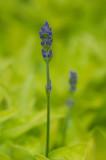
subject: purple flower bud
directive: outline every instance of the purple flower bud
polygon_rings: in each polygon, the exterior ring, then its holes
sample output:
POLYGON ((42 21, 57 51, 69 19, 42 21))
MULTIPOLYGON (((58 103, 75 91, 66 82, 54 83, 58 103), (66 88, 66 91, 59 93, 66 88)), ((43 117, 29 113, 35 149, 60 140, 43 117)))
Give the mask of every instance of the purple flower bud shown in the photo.
POLYGON ((40 37, 41 39, 44 38, 52 38, 51 35, 52 37, 52 32, 50 27, 49 26, 48 22, 45 22, 44 26, 42 27, 41 28, 41 29, 39 33, 40 33, 40 37))
POLYGON ((70 77, 69 81, 70 85, 70 89, 72 92, 76 91, 77 79, 77 73, 73 71, 70 72, 70 77))
POLYGON ((48 58, 51 58, 52 56, 52 51, 51 49, 48 53, 48 58))
POLYGON ((67 106, 69 107, 73 107, 74 106, 74 102, 73 99, 68 99, 66 102, 67 106))
POLYGON ((42 40, 41 45, 44 46, 45 42, 44 44, 44 40, 43 42, 42 40))
POLYGON ((42 50, 42 55, 45 59, 47 57, 47 53, 43 48, 42 50))
POLYGON ((50 50, 47 52, 46 50, 42 49, 42 55, 44 58, 48 58, 46 57, 51 58, 52 56, 52 50, 50 50))
POLYGON ((46 39, 46 45, 51 46, 52 42, 52 39, 46 39))

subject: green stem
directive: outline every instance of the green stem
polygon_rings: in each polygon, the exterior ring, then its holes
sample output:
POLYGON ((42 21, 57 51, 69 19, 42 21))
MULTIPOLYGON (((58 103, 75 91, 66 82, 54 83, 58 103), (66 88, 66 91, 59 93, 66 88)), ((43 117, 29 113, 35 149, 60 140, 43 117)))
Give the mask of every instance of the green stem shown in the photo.
POLYGON ((46 138, 46 157, 48 157, 49 152, 50 138, 50 88, 49 90, 50 85, 50 81, 49 68, 49 61, 47 61, 46 64, 46 70, 47 74, 46 72, 47 80, 47 87, 46 85, 47 89, 46 87, 47 97, 47 125, 46 138))
MULTIPOLYGON (((67 131, 69 127, 70 121, 72 117, 71 116, 71 111, 72 113, 71 107, 73 106, 67 106, 67 110, 66 117, 64 122, 63 133, 63 139, 62 137, 63 141, 62 140, 63 143, 61 144, 66 145, 67 131)), ((74 98, 74 94, 71 94, 71 98, 72 96, 71 100, 75 99, 74 98)), ((72 105, 72 104, 71 103, 71 105, 72 105)))
POLYGON ((62 137, 63 141, 62 143, 63 145, 64 146, 66 142, 67 132, 68 127, 70 118, 70 108, 68 108, 66 115, 65 121, 64 121, 63 134, 63 139, 62 137))

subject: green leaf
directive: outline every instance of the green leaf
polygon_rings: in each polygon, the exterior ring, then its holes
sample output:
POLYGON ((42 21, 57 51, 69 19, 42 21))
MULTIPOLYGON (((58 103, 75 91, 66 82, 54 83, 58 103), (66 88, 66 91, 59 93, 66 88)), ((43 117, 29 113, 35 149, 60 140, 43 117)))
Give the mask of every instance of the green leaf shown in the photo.
POLYGON ((32 109, 34 105, 36 99, 35 98, 35 92, 34 88, 35 82, 34 76, 31 72, 26 78, 22 85, 21 89, 19 93, 19 97, 18 104, 20 110, 20 114, 23 116, 28 114, 32 111, 33 111, 32 109))
POLYGON ((93 151, 92 148, 92 142, 87 143, 89 144, 77 144, 70 147, 66 147, 60 148, 51 152, 50 155, 51 160, 93 160, 94 156, 92 152, 93 151))
POLYGON ((49 160, 49 159, 41 155, 36 155, 35 158, 35 160, 49 160))
MULTIPOLYGON (((20 146, 16 145, 11 145, 10 148, 10 154, 13 160, 50 160, 42 155, 38 155, 32 156, 32 154, 26 149, 20 146)), ((4 158, 3 160, 5 160, 4 158)))
POLYGON ((20 146, 16 145, 11 145, 10 148, 10 156, 11 156, 13 160, 34 160, 34 157, 28 152, 29 151, 20 146))
POLYGON ((4 122, 12 118, 16 115, 16 110, 14 108, 13 110, 1 111, 0 114, 0 123, 4 122))
POLYGON ((11 160, 10 157, 2 153, 0 153, 0 160, 11 160))
MULTIPOLYGON (((13 127, 13 125, 8 127, 9 126, 4 127, 4 131, 3 129, 2 134, 5 138, 5 136, 9 138, 15 138, 23 134, 33 128, 40 125, 45 123, 46 121, 46 112, 45 110, 37 113, 35 114, 37 115, 33 115, 30 119, 28 119, 24 122, 22 122, 22 123, 18 125, 14 125, 13 127)), ((51 121, 54 120, 56 120, 64 117, 64 115, 63 111, 60 112, 52 113, 53 117, 52 115, 51 121)), ((11 123, 12 125, 12 122, 11 123)))
POLYGON ((96 156, 96 160, 101 160, 99 159, 103 160, 101 159, 106 159, 106 128, 100 127, 102 128, 96 127, 93 131, 94 136, 95 140, 95 144, 96 156))

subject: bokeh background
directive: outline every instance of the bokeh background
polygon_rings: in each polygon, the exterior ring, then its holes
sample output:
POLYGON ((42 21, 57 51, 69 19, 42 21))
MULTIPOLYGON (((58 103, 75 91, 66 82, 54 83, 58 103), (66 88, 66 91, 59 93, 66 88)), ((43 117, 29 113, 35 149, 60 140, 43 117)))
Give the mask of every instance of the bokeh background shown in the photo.
MULTIPOLYGON (((53 31, 53 57, 50 63, 50 72, 52 83, 51 106, 51 114, 52 118, 51 123, 51 150, 62 146, 63 136, 63 122, 66 116, 67 108, 67 99, 72 97, 69 91, 69 74, 70 70, 75 70, 78 74, 78 80, 77 91, 73 97, 75 104, 71 110, 70 119, 70 124, 67 131, 66 145, 70 145, 85 142, 89 142, 95 151, 95 159, 100 160, 106 160, 106 77, 106 4, 106 0, 73 0, 75 1, 67 0, 0 0, 0 153, 8 154, 11 145, 26 149, 34 155, 36 153, 44 153, 45 141, 46 101, 45 87, 46 81, 46 66, 41 54, 41 48, 39 35, 39 31, 42 25, 47 21, 48 21, 53 31)), ((15 151, 16 157, 19 153, 15 151)))

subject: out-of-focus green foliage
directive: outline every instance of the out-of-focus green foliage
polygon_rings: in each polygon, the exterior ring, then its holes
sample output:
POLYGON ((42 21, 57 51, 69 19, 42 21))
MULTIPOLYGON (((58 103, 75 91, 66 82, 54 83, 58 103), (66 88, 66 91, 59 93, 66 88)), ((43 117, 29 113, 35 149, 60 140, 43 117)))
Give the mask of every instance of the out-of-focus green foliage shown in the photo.
POLYGON ((50 159, 79 160, 87 159, 88 160, 106 160, 106 76, 106 6, 106 0, 95 0, 91 1, 77 0, 72 1, 70 0, 0 0, 0 160, 42 160, 47 159, 38 154, 44 154, 45 150, 45 133, 46 111, 46 106, 45 85, 46 81, 45 70, 45 64, 42 57, 39 35, 39 30, 43 23, 47 20, 52 27, 53 31, 53 58, 50 65, 51 77, 53 89, 52 88, 51 103, 51 148, 50 159), (68 84, 69 72, 72 68, 78 72, 78 80, 77 91, 74 97, 75 103, 70 116, 70 122, 67 131, 66 145, 63 149, 63 125, 67 110, 66 102, 69 95, 69 86, 68 84), (86 145, 77 150, 81 144, 86 145))

